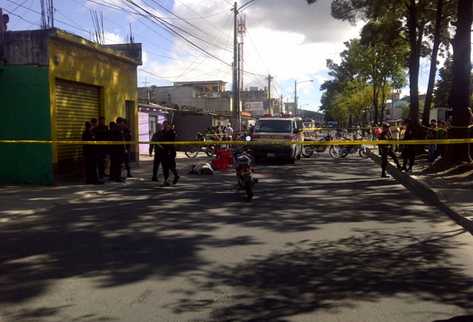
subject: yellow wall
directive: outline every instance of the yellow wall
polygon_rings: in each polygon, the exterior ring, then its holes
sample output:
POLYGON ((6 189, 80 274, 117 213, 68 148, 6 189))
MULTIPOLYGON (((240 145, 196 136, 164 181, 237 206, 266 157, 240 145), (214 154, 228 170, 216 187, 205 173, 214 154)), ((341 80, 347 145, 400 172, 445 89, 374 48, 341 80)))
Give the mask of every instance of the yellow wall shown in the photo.
MULTIPOLYGON (((107 54, 107 50, 98 50, 88 43, 77 43, 74 39, 70 40, 59 38, 50 38, 48 46, 49 52, 49 77, 51 104, 51 113, 52 137, 56 140, 56 125, 55 83, 57 78, 101 87, 101 114, 106 117, 106 122, 114 121, 119 116, 126 117, 125 106, 125 101, 135 101, 135 111, 134 120, 129 120, 134 123, 134 136, 137 138, 138 127, 137 122, 137 66, 127 59, 107 54)), ((57 161, 56 154, 57 153, 53 152, 54 163, 57 161)))

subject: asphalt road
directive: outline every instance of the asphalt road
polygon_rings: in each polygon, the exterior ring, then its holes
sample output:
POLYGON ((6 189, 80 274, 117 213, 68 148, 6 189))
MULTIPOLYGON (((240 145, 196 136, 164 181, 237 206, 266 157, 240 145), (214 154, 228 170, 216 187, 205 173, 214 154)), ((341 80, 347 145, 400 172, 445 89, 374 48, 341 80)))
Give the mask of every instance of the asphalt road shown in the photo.
POLYGON ((258 165, 259 182, 254 202, 249 203, 233 189, 235 181, 232 173, 209 176, 184 176, 177 187, 161 188, 148 180, 149 164, 135 172, 145 178, 103 187, 68 186, 47 188, 0 187, 0 321, 143 321, 258 321, 429 322, 470 315, 457 321, 473 321, 473 238, 436 209, 426 205, 393 180, 379 178, 379 171, 371 161, 357 158, 336 162, 324 157, 310 160, 303 160, 296 165, 258 165))

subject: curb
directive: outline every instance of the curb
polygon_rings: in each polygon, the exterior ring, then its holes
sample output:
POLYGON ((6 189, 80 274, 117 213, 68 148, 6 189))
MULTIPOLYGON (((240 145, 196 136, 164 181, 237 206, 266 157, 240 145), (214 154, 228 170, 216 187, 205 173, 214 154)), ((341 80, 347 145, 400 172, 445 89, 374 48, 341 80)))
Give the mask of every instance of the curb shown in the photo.
MULTIPOLYGON (((473 234, 473 221, 469 220, 453 209, 449 207, 446 201, 433 189, 426 184, 405 173, 402 172, 390 163, 388 163, 387 172, 394 178, 409 190, 415 194, 425 202, 436 207, 447 215, 458 224, 473 234)), ((381 163, 381 158, 377 155, 370 151, 369 150, 368 156, 375 162, 380 165, 381 163)))

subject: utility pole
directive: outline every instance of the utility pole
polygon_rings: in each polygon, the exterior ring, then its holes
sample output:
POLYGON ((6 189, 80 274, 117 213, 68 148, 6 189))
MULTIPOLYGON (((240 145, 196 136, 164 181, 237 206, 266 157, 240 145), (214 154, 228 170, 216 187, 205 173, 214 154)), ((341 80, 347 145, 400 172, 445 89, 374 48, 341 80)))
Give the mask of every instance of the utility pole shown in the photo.
POLYGON ((0 8, 0 33, 6 32, 7 30, 7 24, 9 21, 9 16, 7 14, 3 14, 2 8, 0 8))
POLYGON ((268 108, 270 113, 272 114, 271 97, 271 89, 272 81, 274 78, 269 74, 267 78, 268 82, 268 108))
POLYGON ((239 57, 238 34, 238 3, 235 1, 233 10, 234 16, 234 42, 233 47, 234 53, 233 66, 233 87, 232 91, 233 95, 233 108, 234 128, 239 132, 241 129, 241 117, 240 108, 239 85, 239 60, 238 55, 239 57))
POLYGON ((285 113, 284 108, 283 95, 281 95, 280 98, 280 113, 283 114, 285 113))
POLYGON ((294 102, 295 106, 294 109, 294 113, 295 115, 293 116, 297 116, 298 112, 298 103, 297 86, 297 80, 295 80, 294 97, 294 102))

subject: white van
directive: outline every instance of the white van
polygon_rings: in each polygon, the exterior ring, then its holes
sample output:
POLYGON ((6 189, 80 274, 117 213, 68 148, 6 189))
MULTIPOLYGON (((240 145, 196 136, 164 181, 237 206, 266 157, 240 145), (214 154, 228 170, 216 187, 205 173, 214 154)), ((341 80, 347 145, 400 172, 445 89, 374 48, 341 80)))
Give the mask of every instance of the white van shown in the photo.
POLYGON ((299 142, 304 142, 304 137, 302 119, 296 118, 272 118, 261 118, 257 120, 252 138, 252 140, 256 142, 261 141, 281 141, 281 144, 257 144, 253 146, 253 154, 258 159, 264 158, 271 159, 283 159, 292 163, 301 158, 302 152, 302 145, 296 143, 299 142))

